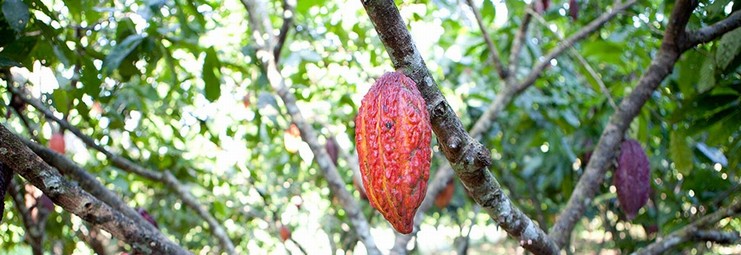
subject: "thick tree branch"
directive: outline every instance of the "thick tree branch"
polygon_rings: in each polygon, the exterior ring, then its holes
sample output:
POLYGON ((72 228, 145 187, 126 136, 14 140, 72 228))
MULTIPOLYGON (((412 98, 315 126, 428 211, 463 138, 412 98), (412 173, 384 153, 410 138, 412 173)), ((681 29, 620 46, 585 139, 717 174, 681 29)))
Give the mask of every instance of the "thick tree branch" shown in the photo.
POLYGON ((621 102, 617 111, 613 114, 603 132, 584 173, 577 184, 566 207, 557 220, 550 232, 551 237, 561 248, 569 241, 571 232, 591 202, 603 181, 605 173, 615 157, 618 148, 628 127, 652 93, 672 70, 681 53, 678 43, 685 37, 684 30, 690 15, 697 4, 688 0, 681 0, 676 3, 659 52, 632 92, 621 102))
POLYGON ((115 166, 127 172, 136 174, 152 180, 162 182, 169 188, 175 191, 175 193, 183 202, 187 206, 196 212, 202 218, 206 221, 210 228, 211 232, 217 239, 224 250, 229 254, 236 254, 233 244, 224 230, 219 223, 210 213, 206 207, 199 203, 197 199, 191 194, 189 189, 177 179, 167 170, 156 171, 142 167, 127 159, 113 153, 95 142, 94 139, 84 134, 77 128, 66 121, 57 117, 39 101, 21 93, 17 88, 11 88, 15 93, 19 93, 24 101, 35 108, 42 113, 48 118, 57 123, 74 134, 84 143, 89 147, 99 151, 105 155, 111 162, 115 166))
POLYGON ((248 12, 249 20, 252 27, 253 37, 258 47, 257 56, 266 72, 269 83, 283 101, 292 120, 298 126, 302 138, 310 147, 314 155, 315 160, 328 183, 330 190, 345 210, 358 237, 366 247, 368 254, 374 255, 381 254, 376 245, 370 233, 370 227, 357 202, 347 190, 344 182, 335 165, 323 146, 317 140, 317 136, 310 123, 305 120, 296 103, 296 98, 286 85, 285 81, 276 64, 272 52, 273 46, 272 37, 262 36, 268 31, 272 30, 271 25, 260 22, 268 19, 262 4, 259 0, 241 0, 248 12))
POLYGON ((558 254, 558 248, 535 223, 511 203, 487 167, 491 164, 489 150, 482 145, 467 133, 451 108, 442 95, 418 51, 393 1, 389 0, 361 1, 390 57, 395 68, 402 71, 408 76, 415 81, 426 102, 433 130, 437 137, 441 149, 467 190, 471 191, 476 202, 504 229, 512 236, 518 239, 524 248, 536 254, 558 254))
POLYGON ((502 81, 506 81, 508 76, 508 71, 507 67, 503 64, 497 48, 483 23, 480 12, 478 10, 472 0, 466 0, 467 4, 470 6, 475 17, 477 23, 481 31, 490 53, 489 61, 493 62, 494 66, 502 81))
POLYGON ((689 34, 686 46, 684 44, 683 51, 696 45, 706 43, 712 41, 726 33, 738 28, 741 26, 741 11, 737 11, 728 17, 710 26, 702 28, 698 30, 690 32, 686 32, 689 34))
POLYGON ((137 224, 127 217, 65 179, 55 169, 48 165, 32 151, 17 137, 2 125, 0 125, 0 161, 44 192, 53 201, 68 211, 95 225, 99 225, 114 236, 131 245, 137 250, 149 254, 191 254, 169 240, 159 233, 137 224))
POLYGON ((739 232, 732 232, 726 233, 714 231, 710 232, 699 229, 714 224, 724 218, 732 216, 741 213, 741 201, 735 200, 730 206, 722 208, 715 212, 704 216, 660 239, 634 253, 638 255, 663 254, 675 246, 691 240, 708 241, 739 241, 739 232))
POLYGON ((151 231, 158 231, 147 221, 142 218, 140 214, 130 207, 114 193, 107 188, 92 175, 64 156, 34 142, 28 140, 22 139, 23 143, 48 164, 58 170, 66 176, 76 181, 80 187, 98 199, 127 216, 130 219, 142 226, 152 226, 151 231))

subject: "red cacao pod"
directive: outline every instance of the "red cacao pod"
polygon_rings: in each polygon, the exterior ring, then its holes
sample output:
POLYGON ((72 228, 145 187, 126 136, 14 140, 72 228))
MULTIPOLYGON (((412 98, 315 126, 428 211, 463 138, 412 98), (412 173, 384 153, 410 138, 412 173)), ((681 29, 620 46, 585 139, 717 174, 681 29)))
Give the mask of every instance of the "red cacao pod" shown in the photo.
POLYGON ((431 152, 430 146, 431 136, 431 127, 424 100, 414 81, 398 71, 384 74, 373 85, 363 99, 356 120, 356 142, 362 179, 369 201, 399 233, 407 234, 412 233, 415 213, 425 197, 429 175, 431 152))
POLYGON ((158 229, 159 228, 157 223, 155 220, 145 209, 136 207, 136 210, 144 219, 158 229))
POLYGON ((291 238, 291 233, 290 229, 286 226, 285 225, 281 225, 279 231, 280 237, 282 242, 284 242, 287 240, 291 238))
POLYGON ((65 147, 65 142, 63 134, 61 132, 59 133, 54 133, 51 138, 49 142, 49 147, 56 152, 64 155, 66 146, 65 147))
POLYGON ((648 200, 651 187, 650 182, 650 171, 648 158, 641 146, 636 140, 628 139, 623 142, 621 146, 621 150, 616 171, 613 179, 613 183, 616 187, 617 195, 621 209, 625 212, 627 220, 632 220, 636 215, 640 208, 644 206, 648 200))
POLYGON ((576 20, 578 17, 579 10, 579 6, 576 0, 570 0, 569 3, 569 15, 573 18, 571 19, 576 20))

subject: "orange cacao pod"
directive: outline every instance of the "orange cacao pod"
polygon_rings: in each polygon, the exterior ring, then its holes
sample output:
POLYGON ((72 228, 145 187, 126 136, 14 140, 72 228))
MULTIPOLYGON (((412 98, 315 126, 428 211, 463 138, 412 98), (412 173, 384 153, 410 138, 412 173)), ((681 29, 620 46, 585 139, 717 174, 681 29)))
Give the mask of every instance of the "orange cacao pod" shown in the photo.
POLYGON ((391 72, 383 75, 375 82, 363 99, 356 120, 356 142, 362 179, 369 201, 399 233, 406 234, 412 233, 415 213, 425 197, 429 175, 431 152, 430 146, 431 136, 431 127, 424 100, 417 88, 415 82, 400 72, 391 72))
POLYGON ((65 143, 64 136, 61 132, 59 133, 54 133, 51 138, 49 142, 49 147, 53 150, 58 153, 63 154, 65 153, 65 143))
POLYGON ((451 201, 453 197, 455 190, 455 186, 454 179, 451 178, 447 185, 446 186, 437 196, 434 202, 434 203, 438 208, 442 209, 447 207, 451 201))

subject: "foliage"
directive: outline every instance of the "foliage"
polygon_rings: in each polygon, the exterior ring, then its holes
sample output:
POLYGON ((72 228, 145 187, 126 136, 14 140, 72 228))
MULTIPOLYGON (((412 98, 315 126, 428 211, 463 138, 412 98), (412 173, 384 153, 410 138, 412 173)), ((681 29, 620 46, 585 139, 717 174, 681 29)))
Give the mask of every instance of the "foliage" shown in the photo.
MULTIPOLYGON (((254 253, 295 250, 295 245, 281 243, 280 228, 288 225, 297 244, 321 251, 356 249, 344 210, 331 200, 325 179, 319 178, 310 148, 295 134, 288 133, 291 122, 282 103, 271 90, 258 61, 244 7, 238 1, 184 0, 81 0, 3 0, 0 21, 0 69, 10 68, 14 78, 61 116, 116 153, 151 168, 170 170, 226 228, 238 251, 254 253), (252 104, 242 105, 245 95, 252 104)), ((574 47, 600 75, 594 78, 572 53, 558 57, 535 84, 506 109, 483 139, 495 160, 494 171, 518 206, 545 227, 550 226, 566 203, 585 165, 583 156, 592 150, 612 110, 596 79, 601 79, 616 102, 629 93, 656 53, 671 10, 671 2, 644 0, 574 47)), ((615 239, 604 248, 633 251, 658 236, 632 231, 638 226, 656 226, 663 235, 720 206, 724 198, 738 196, 741 168, 741 28, 714 42, 695 48, 684 54, 663 86, 656 91, 633 123, 628 136, 643 145, 650 163, 652 191, 649 203, 629 223, 620 214, 610 175, 578 231, 592 232, 593 222, 615 239)), ((391 63, 359 1, 298 0, 292 27, 280 58, 281 69, 302 112, 320 134, 320 143, 334 136, 343 155, 354 153, 354 119, 362 97, 377 77, 391 69, 391 63)), ((395 1, 442 92, 468 128, 481 116, 503 84, 488 60, 489 51, 470 11, 462 1, 395 1)), ((67 133, 67 155, 128 201, 130 206, 145 208, 167 236, 194 252, 209 252, 217 247, 204 222, 163 185, 116 169, 101 155, 67 133)), ((520 64, 530 67, 550 48, 604 12, 606 1, 581 1, 577 20, 570 16, 567 1, 553 1, 543 15, 548 26, 532 23, 520 64)), ((477 3, 499 50, 505 57, 524 14, 526 3, 512 0, 484 1, 477 3)), ((57 207, 46 228, 45 247, 61 244, 66 255, 79 247, 82 221, 57 207)), ((474 214, 473 204, 459 188, 449 206, 428 212, 425 226, 463 225, 474 214)), ((741 6, 737 0, 702 1, 688 27, 696 29, 717 22, 741 6)), ((0 239, 4 251, 23 249, 24 226, 12 204, 6 201, 0 239)), ((23 112, 44 145, 59 127, 31 108, 23 112)), ((361 203, 372 225, 388 235, 391 231, 366 201, 361 203)), ((281 27, 283 7, 281 1, 267 1, 273 27, 281 27)), ((348 189, 353 191, 351 162, 341 156, 337 163, 348 189)), ((2 113, 11 100, 5 80, 0 85, 2 113)), ((14 116, 2 122, 25 135, 21 120, 14 116)), ((584 253, 598 248, 595 243, 574 243, 584 253)), ((445 163, 444 156, 433 155, 432 170, 445 163)), ((494 225, 485 217, 476 217, 478 226, 494 225)), ((723 227, 738 229, 741 223, 737 218, 723 227)), ((378 241, 380 249, 391 247, 378 241)))

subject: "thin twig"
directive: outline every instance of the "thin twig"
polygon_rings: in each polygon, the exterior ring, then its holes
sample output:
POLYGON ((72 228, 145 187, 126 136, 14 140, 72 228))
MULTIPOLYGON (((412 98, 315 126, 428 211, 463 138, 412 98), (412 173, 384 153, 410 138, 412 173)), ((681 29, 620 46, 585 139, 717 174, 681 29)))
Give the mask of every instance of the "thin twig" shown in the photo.
MULTIPOLYGON (((513 40, 510 54, 509 59, 509 72, 510 76, 506 83, 509 87, 517 78, 517 74, 520 56, 521 51, 525 41, 527 37, 527 32, 532 17, 530 12, 526 11, 523 17, 519 28, 513 40)), ((532 4, 526 7, 528 9, 532 9, 532 4)))
MULTIPOLYGON (((566 39, 542 58, 541 61, 534 65, 529 75, 523 80, 519 84, 515 85, 515 90, 519 91, 523 90, 533 84, 542 73, 545 68, 550 65, 550 61, 558 56, 567 49, 572 47, 575 43, 583 39, 594 32, 616 16, 638 1, 636 0, 629 0, 624 3, 616 7, 608 12, 604 13, 581 29, 566 39)), ((532 11, 529 8, 528 11, 532 11)))
POLYGON ((489 61, 493 62, 496 70, 502 80, 506 82, 508 75, 508 71, 501 59, 497 48, 483 23, 481 15, 472 0, 465 0, 470 7, 475 17, 477 23, 481 31, 490 53, 489 61))
POLYGON ((692 235, 692 240, 697 241, 708 241, 720 244, 729 244, 738 243, 741 238, 738 231, 727 231, 727 232, 715 230, 696 230, 692 235))
MULTIPOLYGON (((41 242, 43 235, 42 231, 38 229, 38 224, 36 224, 31 215, 29 208, 26 207, 25 202, 24 194, 20 184, 17 178, 13 178, 9 184, 9 188, 8 193, 12 198, 27 232, 25 240, 32 248, 33 254, 43 254, 43 248, 41 242)), ((5 166, 1 163, 0 163, 0 169, 5 166)))
POLYGON ((710 26, 702 28, 698 30, 694 31, 688 31, 688 40, 686 40, 686 44, 683 45, 682 49, 688 49, 696 45, 706 43, 712 41, 721 36, 741 26, 741 12, 737 11, 728 17, 710 26))
POLYGON ((634 253, 636 255, 663 254, 675 246, 691 240, 702 240, 703 237, 710 238, 723 241, 727 237, 732 236, 728 241, 732 241, 739 242, 738 232, 733 232, 733 234, 723 234, 723 236, 715 235, 717 236, 703 235, 705 234, 709 234, 710 232, 701 231, 700 228, 712 225, 724 218, 732 216, 741 213, 741 201, 737 200, 727 207, 721 208, 715 212, 704 216, 679 229, 647 246, 634 253))
MULTIPOLYGON (((574 47, 569 47, 569 53, 574 56, 587 71, 590 75, 598 84, 602 93, 607 99, 613 110, 617 110, 617 105, 614 100, 604 82, 601 78, 597 73, 587 61, 574 47)), ((540 15, 536 13, 531 13, 541 25, 547 28, 547 23, 544 18, 540 15)), ((559 34, 552 31, 552 35, 553 33, 562 43, 565 39, 559 34)))
POLYGON ((280 63, 280 58, 281 52, 288 35, 293 24, 293 19, 295 15, 295 10, 296 0, 282 0, 283 12, 283 23, 280 30, 273 53, 276 64, 280 63))
POLYGON ((376 245, 370 233, 370 227, 357 202, 347 190, 344 182, 332 160, 323 146, 319 144, 314 129, 306 120, 296 104, 296 98, 286 85, 283 77, 278 68, 272 53, 274 43, 271 37, 263 36, 272 29, 270 22, 263 22, 268 19, 262 2, 258 0, 241 0, 247 10, 252 31, 252 37, 258 48, 257 55, 267 75, 268 82, 282 100, 293 122, 299 128, 302 139, 308 144, 314 154, 314 158, 327 182, 332 193, 345 210, 358 237, 365 244, 368 254, 374 255, 381 254, 376 245))

